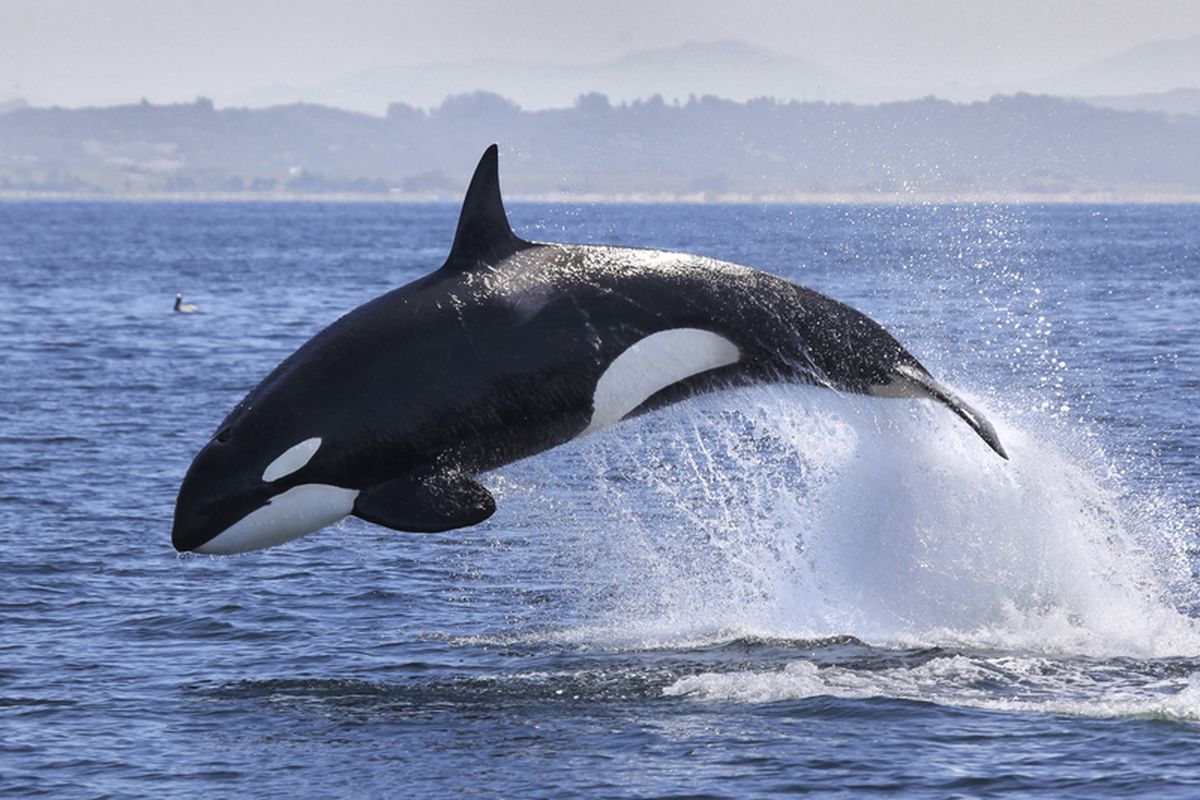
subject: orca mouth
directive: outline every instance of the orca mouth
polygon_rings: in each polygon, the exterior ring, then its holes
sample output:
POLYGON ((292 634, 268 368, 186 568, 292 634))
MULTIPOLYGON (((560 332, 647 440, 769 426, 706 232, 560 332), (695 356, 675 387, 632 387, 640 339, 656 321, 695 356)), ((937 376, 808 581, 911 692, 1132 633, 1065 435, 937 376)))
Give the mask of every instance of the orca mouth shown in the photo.
POLYGON ((173 523, 171 539, 174 549, 179 552, 205 552, 205 546, 217 538, 254 509, 248 508, 216 515, 205 513, 191 509, 186 501, 177 502, 173 523))
POLYGON ((177 509, 173 525, 171 541, 175 550, 181 553, 198 551, 203 545, 219 534, 220 530, 208 524, 206 520, 190 518, 180 514, 177 509))
POLYGON ((205 552, 205 546, 241 520, 269 501, 269 494, 262 492, 230 495, 193 474, 188 474, 182 483, 175 507, 171 539, 173 547, 179 552, 205 552))
POLYGON ((229 522, 223 525, 212 525, 210 519, 202 516, 187 517, 178 507, 171 542, 178 551, 217 555, 231 555, 275 546, 311 533, 338 521, 352 512, 359 491, 325 484, 301 484, 242 510, 246 512, 228 516, 229 522))

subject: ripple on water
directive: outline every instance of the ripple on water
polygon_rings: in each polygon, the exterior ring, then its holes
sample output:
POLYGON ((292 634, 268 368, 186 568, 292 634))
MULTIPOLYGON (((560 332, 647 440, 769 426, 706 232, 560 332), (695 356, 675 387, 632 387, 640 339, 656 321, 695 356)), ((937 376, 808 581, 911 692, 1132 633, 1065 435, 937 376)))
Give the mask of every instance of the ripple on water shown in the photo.
POLYGON ((442 534, 401 535, 351 521, 271 551, 233 559, 177 558, 169 544, 172 504, 189 460, 236 401, 295 347, 349 308, 437 266, 457 220, 452 206, 0 203, 0 505, 0 782, 7 793, 49 796, 769 796, 793 791, 832 796, 1193 796, 1200 639, 1195 630, 1200 457, 1193 430, 1200 347, 1194 300, 1200 296, 1200 221, 1196 207, 552 207, 515 204, 516 226, 557 239, 613 240, 689 249, 767 268, 854 303, 880 320, 931 368, 991 414, 1014 458, 1002 465, 956 420, 922 404, 875 405, 787 390, 733 393, 658 414, 483 478, 501 500, 498 514, 479 528, 442 534), (184 318, 169 311, 176 290, 198 301, 205 313, 184 318))

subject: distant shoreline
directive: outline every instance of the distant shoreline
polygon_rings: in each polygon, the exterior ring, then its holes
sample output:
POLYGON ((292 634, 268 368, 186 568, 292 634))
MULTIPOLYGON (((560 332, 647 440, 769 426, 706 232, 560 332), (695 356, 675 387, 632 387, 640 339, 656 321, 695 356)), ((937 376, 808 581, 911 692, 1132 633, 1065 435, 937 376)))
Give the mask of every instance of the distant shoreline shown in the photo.
MULTIPOLYGON (((747 205, 1179 205, 1200 204, 1200 194, 1111 192, 914 194, 855 192, 768 194, 647 193, 622 194, 516 194, 506 198, 507 202, 544 204, 747 205)), ((339 193, 317 194, 275 192, 265 193, 239 192, 145 192, 123 193, 55 192, 0 190, 0 202, 45 201, 81 202, 252 203, 379 203, 412 204, 437 203, 458 204, 462 197, 448 194, 380 193, 339 193)))
POLYGON ((477 91, 428 112, 396 103, 380 118, 309 104, 259 109, 218 109, 204 97, 191 104, 72 109, 21 108, 0 114, 0 198, 139 201, 296 202, 459 202, 477 156, 488 142, 508 143, 502 157, 507 197, 543 203, 724 204, 1035 204, 1200 203, 1200 115, 1110 110, 1069 99, 1018 94, 962 105, 932 98, 873 106, 763 100, 740 103, 705 97, 669 104, 661 98, 616 107, 600 94, 588 94, 570 109, 528 113, 498 95, 477 91))

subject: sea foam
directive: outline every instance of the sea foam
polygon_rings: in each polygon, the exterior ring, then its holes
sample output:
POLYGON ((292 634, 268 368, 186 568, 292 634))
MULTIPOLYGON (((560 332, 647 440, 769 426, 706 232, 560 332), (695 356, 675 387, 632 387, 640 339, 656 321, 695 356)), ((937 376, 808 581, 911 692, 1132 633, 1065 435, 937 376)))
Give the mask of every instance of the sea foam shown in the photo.
POLYGON ((1195 517, 1170 499, 1135 490, 1093 439, 1054 420, 971 397, 994 421, 1012 460, 1002 461, 946 409, 925 401, 884 401, 792 386, 745 389, 710 395, 573 444, 551 474, 534 459, 500 474, 499 491, 534 516, 548 482, 557 489, 554 513, 559 560, 578 572, 580 624, 565 634, 587 641, 653 647, 723 637, 812 638, 847 635, 878 645, 995 648, 1033 652, 1152 657, 1200 654, 1200 630, 1186 612, 1196 604, 1185 542, 1196 537, 1195 517))

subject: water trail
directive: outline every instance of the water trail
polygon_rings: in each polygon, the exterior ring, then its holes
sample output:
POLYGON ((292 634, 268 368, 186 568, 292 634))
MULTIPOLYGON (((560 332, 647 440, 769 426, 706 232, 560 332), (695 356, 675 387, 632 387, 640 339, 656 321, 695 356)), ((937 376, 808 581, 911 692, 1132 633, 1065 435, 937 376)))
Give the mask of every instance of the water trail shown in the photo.
POLYGON ((1196 602, 1185 543, 1195 538, 1196 520, 1170 499, 1132 490, 1094 441, 1045 419, 1045 430, 1026 414, 1017 428, 994 403, 980 402, 995 424, 1013 460, 1001 461, 957 419, 930 403, 874 400, 794 386, 727 391, 636 421, 568 447, 550 468, 536 459, 506 470, 498 479, 507 504, 529 502, 529 518, 546 517, 536 498, 554 485, 556 560, 578 575, 578 624, 567 635, 577 639, 653 646, 740 635, 806 639, 847 634, 876 644, 933 645, 1079 654, 1157 656, 1200 653, 1200 630, 1185 612, 1196 602))
POLYGON ((849 699, 890 698, 992 710, 1064 714, 1097 717, 1121 717, 1132 716, 1189 721, 1200 721, 1200 672, 1179 674, 1118 661, 1097 663, 1024 656, 981 658, 958 655, 934 659, 917 667, 857 670, 834 666, 821 667, 806 661, 796 661, 778 670, 748 670, 720 673, 704 673, 681 678, 665 688, 663 694, 700 700, 747 703, 775 702, 825 696, 849 699))

